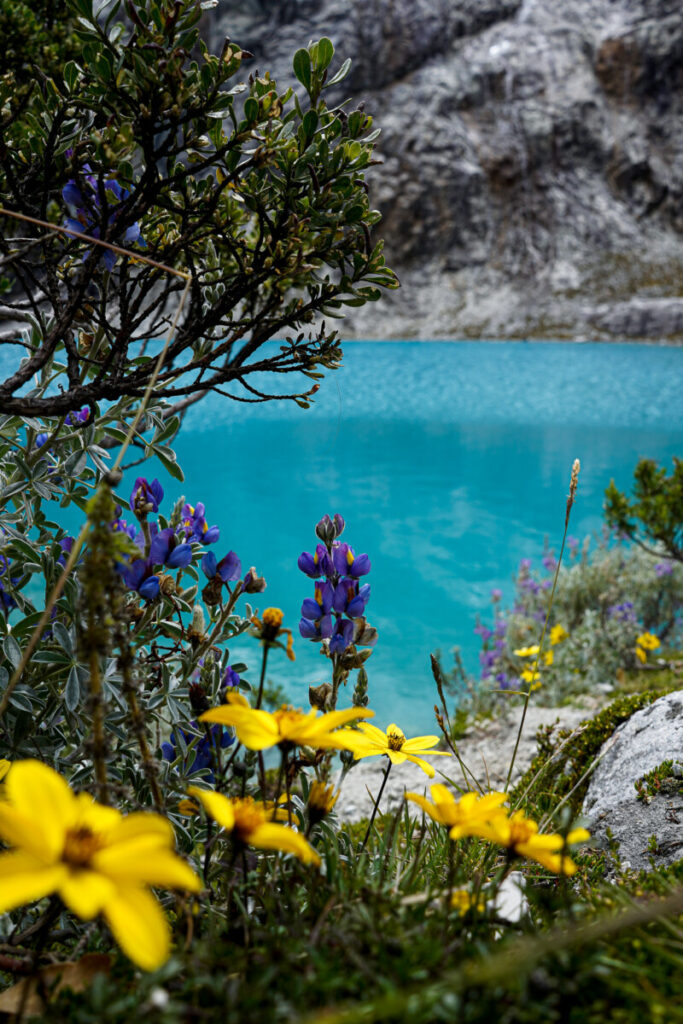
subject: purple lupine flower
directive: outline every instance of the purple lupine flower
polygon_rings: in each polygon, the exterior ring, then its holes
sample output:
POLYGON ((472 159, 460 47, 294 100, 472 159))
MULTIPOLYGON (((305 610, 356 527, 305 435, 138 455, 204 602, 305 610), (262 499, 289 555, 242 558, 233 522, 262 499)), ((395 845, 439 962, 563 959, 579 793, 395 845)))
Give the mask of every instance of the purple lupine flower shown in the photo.
POLYGON ((65 422, 69 425, 81 424, 87 422, 90 414, 89 406, 84 406, 78 411, 67 414, 65 422))
POLYGON ((306 619, 317 621, 325 615, 328 615, 332 609, 335 591, 333 585, 329 582, 325 582, 316 584, 314 592, 314 598, 308 598, 304 599, 301 609, 301 615, 306 619))
POLYGON ((241 575, 241 562, 235 551, 230 551, 219 562, 213 552, 207 552, 203 557, 201 563, 202 570, 208 579, 213 580, 217 575, 225 583, 239 579, 241 575))
POLYGON ((512 685, 512 681, 506 672, 500 672, 495 675, 495 680, 498 685, 500 689, 505 690, 509 689, 512 685))
POLYGON ((334 567, 323 544, 318 544, 314 553, 304 552, 298 558, 298 565, 299 569, 311 578, 316 579, 323 575, 331 575, 334 571, 334 567))
MULTIPOLYGON (((99 183, 88 164, 83 164, 83 171, 89 172, 83 175, 85 186, 84 191, 74 179, 70 179, 62 190, 62 198, 73 215, 66 218, 65 223, 67 228, 73 231, 90 235, 95 238, 99 238, 102 207, 99 183)), ((129 196, 130 192, 120 186, 114 178, 103 182, 105 200, 108 208, 114 207, 108 218, 109 226, 115 222, 120 212, 115 208, 129 196)), ((121 241, 122 246, 135 244, 143 248, 147 245, 142 237, 139 223, 135 222, 127 228, 121 241)), ((112 250, 104 249, 101 261, 109 272, 113 271, 118 255, 112 250)), ((86 251, 83 258, 85 260, 90 252, 86 251)))
POLYGON ((220 538, 220 529, 216 526, 208 526, 205 516, 205 505, 200 502, 195 506, 185 503, 182 511, 181 528, 185 530, 185 540, 194 540, 204 544, 214 543, 220 538))
POLYGON ((66 565, 67 558, 71 551, 75 542, 75 538, 70 536, 66 536, 59 541, 59 545, 61 549, 61 553, 57 560, 57 564, 64 566, 66 565))
POLYGON ((240 676, 229 664, 226 668, 221 681, 221 688, 223 691, 237 688, 240 684, 241 680, 240 676))
POLYGON ((10 577, 10 566, 6 557, 0 554, 0 608, 6 613, 17 607, 17 603, 13 596, 6 588, 3 582, 3 578, 12 585, 16 584, 18 580, 10 577))
POLYGON ((569 550, 573 552, 578 548, 580 543, 578 539, 574 535, 569 535, 566 539, 567 546, 571 549, 569 550))
POLYGON ((345 614, 351 618, 356 618, 364 615, 365 609, 370 597, 371 586, 367 583, 360 588, 356 580, 349 578, 343 578, 334 589, 333 608, 338 614, 345 614))
POLYGON ((336 624, 335 631, 330 639, 329 648, 331 654, 338 653, 342 653, 353 643, 354 629, 354 624, 351 620, 347 619, 338 618, 336 624))
POLYGON ((39 448, 44 446, 48 439, 49 435, 47 432, 41 432, 36 436, 35 443, 36 447, 39 448))
POLYGON ((492 630, 482 623, 478 623, 474 628, 474 633, 478 635, 481 639, 485 644, 493 635, 492 630))
POLYGON ((519 573, 527 573, 531 568, 532 560, 528 558, 524 558, 520 560, 519 567, 519 573))
POLYGON ((654 568, 655 574, 660 578, 672 575, 673 571, 673 564, 669 561, 665 561, 667 562, 657 563, 654 568))
POLYGON ((633 609, 634 607, 633 603, 628 601, 608 607, 607 612, 608 616, 617 620, 633 624, 637 622, 637 617, 633 609))
POLYGON ((541 581, 541 589, 548 590, 552 588, 553 581, 550 577, 541 581))
POLYGON ((488 650, 483 650, 479 652, 479 657, 482 679, 486 679, 490 678, 493 669, 497 662, 498 658, 497 652, 488 650))
POLYGON ((192 559, 192 549, 190 544, 179 542, 173 529, 169 527, 158 532, 151 541, 149 559, 152 564, 163 564, 170 568, 176 569, 188 567, 192 559))
MULTIPOLYGON (((188 772, 190 773, 212 768, 212 751, 219 745, 222 750, 233 744, 235 737, 229 731, 219 724, 210 726, 208 734, 201 736, 193 749, 194 758, 188 772)), ((161 749, 164 760, 171 762, 176 761, 178 740, 176 731, 174 730, 169 741, 163 743, 161 749)), ((186 746, 190 744, 197 737, 176 726, 186 746)), ((191 726, 198 730, 201 729, 196 720, 191 720, 191 726)), ((209 771, 207 777, 209 781, 215 781, 213 771, 209 771)))
MULTIPOLYGON (((119 517, 113 520, 109 525, 112 532, 118 532, 125 533, 131 540, 135 540, 137 536, 144 542, 143 535, 136 530, 136 526, 133 524, 129 524, 123 519, 119 517)), ((120 506, 117 506, 119 513, 121 512, 120 506)), ((144 543, 138 546, 144 546, 144 543)))
POLYGON ((498 588, 493 588, 490 593, 490 598, 493 603, 498 603, 502 598, 502 591, 498 588))
POLYGON ((157 513, 164 495, 163 488, 156 477, 151 483, 144 478, 137 478, 131 493, 130 504, 131 509, 139 519, 145 519, 150 512, 157 513))
POLYGON ((119 565, 118 569, 124 581, 131 591, 135 591, 147 600, 152 600, 158 596, 160 591, 160 583, 158 575, 154 574, 153 565, 150 559, 137 559, 128 565, 119 565))
POLYGON ((549 551, 544 554, 542 558, 542 563, 545 569, 549 572, 554 572, 557 565, 557 561, 553 553, 554 552, 549 551))
POLYGON ((332 556, 335 569, 342 575, 348 575, 354 577, 359 577, 365 575, 370 572, 371 564, 367 554, 361 554, 357 556, 351 547, 348 544, 342 543, 334 545, 332 556))

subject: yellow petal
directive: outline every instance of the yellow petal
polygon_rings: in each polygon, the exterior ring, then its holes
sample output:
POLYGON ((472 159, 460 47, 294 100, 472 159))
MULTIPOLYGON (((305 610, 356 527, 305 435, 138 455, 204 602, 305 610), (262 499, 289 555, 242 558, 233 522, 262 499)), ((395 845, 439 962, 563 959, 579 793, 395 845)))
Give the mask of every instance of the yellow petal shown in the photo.
POLYGON ((250 705, 248 699, 243 694, 238 691, 231 691, 227 696, 228 704, 243 707, 250 709, 250 705))
POLYGON ((83 920, 90 920, 98 914, 104 906, 116 893, 116 888, 113 882, 95 871, 77 869, 68 872, 59 887, 59 895, 70 910, 83 920))
POLYGON ((5 759, 0 759, 0 781, 6 776, 11 766, 11 762, 5 759))
POLYGON ((435 804, 442 805, 451 806, 456 802, 452 793, 444 784, 435 784, 430 787, 430 793, 435 804))
POLYGON ((104 915, 116 941, 126 955, 136 964, 144 970, 151 971, 158 969, 168 958, 170 951, 170 929, 165 916, 157 900, 148 892, 141 888, 119 888, 115 895, 107 903, 104 909, 104 915))
POLYGON ((569 832, 567 836, 567 845, 579 844, 588 841, 590 838, 590 832, 583 828, 578 828, 569 832))
POLYGON ((135 812, 121 818, 116 826, 107 834, 107 846, 121 842, 125 843, 138 836, 154 837, 159 845, 169 848, 173 847, 175 843, 175 834, 172 826, 169 821, 160 815, 148 812, 135 812))
POLYGON ((413 757, 400 751, 395 751, 388 748, 380 752, 389 756, 391 763, 397 765, 405 763, 406 760, 410 758, 412 761, 413 757))
POLYGON ((366 737, 368 739, 386 748, 388 742, 387 734, 372 724, 364 721, 358 723, 358 727, 366 737))
POLYGON ((320 864, 320 857, 303 836, 284 826, 273 824, 264 824, 255 829, 249 836, 249 843, 254 846, 266 849, 272 849, 294 854, 304 863, 320 864))
POLYGON ((5 783, 7 799, 16 810, 28 817, 42 834, 46 848, 53 857, 59 855, 63 849, 66 830, 74 824, 77 816, 77 805, 74 795, 65 780, 48 766, 36 760, 25 760, 14 763, 5 783))
POLYGON ((230 833, 233 829, 235 824, 235 816, 231 802, 225 797, 213 791, 207 790, 191 785, 188 789, 188 794, 199 800, 207 814, 230 833))
POLYGON ((34 823, 31 818, 19 812, 6 801, 0 801, 0 837, 8 844, 25 850, 34 856, 45 865, 54 863, 61 856, 61 848, 57 851, 50 849, 48 845, 43 831, 39 823, 34 823))
POLYGON ((432 779, 435 775, 435 770, 433 766, 426 761, 412 754, 406 754, 404 757, 416 764, 432 779))
POLYGON ((42 898, 56 891, 67 872, 66 866, 61 864, 46 866, 43 861, 23 851, 11 851, 0 855, 0 913, 4 913, 15 908, 42 898))
POLYGON ((375 712, 369 709, 355 707, 351 708, 329 712, 319 718, 319 722, 328 732, 355 719, 374 717, 375 712))
POLYGON ((123 819, 120 812, 114 808, 105 806, 96 802, 90 794, 83 792, 76 796, 77 818, 76 827, 88 827, 91 831, 100 835, 111 833, 123 819))
POLYGON ((435 821, 440 824, 444 824, 443 816, 439 808, 433 804, 425 797, 416 793, 405 793, 406 799, 416 803, 435 821))
POLYGON ((406 740, 402 748, 404 751, 411 752, 420 752, 421 750, 425 750, 438 744, 440 739, 438 736, 421 736, 406 740))
POLYGON ((151 838, 140 836, 127 843, 121 843, 100 851, 93 857, 92 864, 93 868, 118 882, 137 885, 151 885, 156 887, 185 889, 195 892, 201 891, 201 882, 192 869, 179 857, 169 850, 161 847, 151 838))

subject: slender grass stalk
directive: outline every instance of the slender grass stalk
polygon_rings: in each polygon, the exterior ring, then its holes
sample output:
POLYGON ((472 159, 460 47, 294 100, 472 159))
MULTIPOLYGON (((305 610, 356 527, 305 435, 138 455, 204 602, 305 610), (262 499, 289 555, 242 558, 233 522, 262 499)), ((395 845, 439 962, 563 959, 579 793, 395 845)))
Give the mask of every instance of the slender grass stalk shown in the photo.
POLYGON ((376 798, 371 816, 361 847, 361 852, 364 850, 368 841, 371 831, 379 806, 384 789, 392 766, 391 760, 388 760, 388 762, 377 798, 376 798))
POLYGON ((560 552, 556 567, 547 611, 539 644, 539 648, 531 671, 532 681, 526 694, 520 723, 513 752, 506 779, 505 790, 509 789, 511 779, 532 691, 533 680, 537 673, 540 659, 543 652, 543 646, 553 605, 554 598, 565 546, 571 509, 574 501, 577 487, 580 463, 577 458, 573 463, 570 481, 569 494, 567 500, 563 535, 560 552))

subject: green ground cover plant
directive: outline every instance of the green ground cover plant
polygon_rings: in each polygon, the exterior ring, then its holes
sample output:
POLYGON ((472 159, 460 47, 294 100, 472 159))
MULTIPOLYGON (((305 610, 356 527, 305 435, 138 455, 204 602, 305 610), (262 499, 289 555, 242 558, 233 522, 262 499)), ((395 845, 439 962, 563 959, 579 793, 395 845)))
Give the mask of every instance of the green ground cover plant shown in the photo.
MULTIPOLYGON (((113 1, 94 14, 90 0, 75 0, 67 7, 79 53, 22 90, 12 67, 0 79, 0 193, 3 203, 4 343, 17 349, 19 366, 0 386, 0 981, 0 1011, 19 1020, 90 1022, 281 1021, 590 1021, 681 1020, 676 979, 683 961, 681 865, 643 875, 612 871, 577 817, 581 776, 612 727, 656 694, 622 696, 574 741, 545 733, 532 771, 515 790, 483 791, 454 754, 442 674, 434 662, 443 702, 435 735, 414 737, 397 723, 372 722, 371 658, 378 634, 369 619, 371 556, 354 549, 342 514, 324 515, 316 525, 313 550, 301 553, 302 609, 298 628, 276 606, 263 607, 264 577, 227 545, 218 514, 196 496, 167 495, 150 467, 124 494, 121 469, 155 458, 182 484, 172 445, 188 403, 224 386, 234 402, 268 400, 252 381, 263 369, 306 377, 284 397, 306 407, 323 372, 339 363, 339 342, 315 319, 376 298, 396 283, 370 233, 379 216, 368 205, 364 176, 371 163, 374 126, 362 110, 327 109, 323 91, 348 71, 325 37, 297 51, 292 62, 299 92, 241 70, 249 55, 230 40, 213 56, 196 35, 202 5, 191 0, 113 1), (397 814, 377 818, 381 790, 369 821, 350 827, 334 815, 339 784, 370 757, 382 757, 386 772, 408 760, 424 771, 425 791, 408 793, 397 814), (296 657, 294 632, 325 655, 329 680, 286 706, 277 702, 277 659, 296 657), (231 660, 230 643, 244 633, 253 643, 250 666, 231 660), (61 527, 59 510, 74 505, 84 518, 76 537, 61 527), (263 344, 286 334, 275 356, 263 344)), ((504 615, 494 659, 508 659, 525 706, 547 692, 552 700, 595 683, 593 663, 608 645, 601 671, 640 673, 677 642, 680 567, 650 572, 629 550, 604 548, 596 555, 554 560, 550 587, 520 572, 525 608, 504 615), (611 614, 600 594, 609 574, 630 581, 632 617, 611 614)), ((572 471, 562 550, 578 480, 578 461, 572 471)))

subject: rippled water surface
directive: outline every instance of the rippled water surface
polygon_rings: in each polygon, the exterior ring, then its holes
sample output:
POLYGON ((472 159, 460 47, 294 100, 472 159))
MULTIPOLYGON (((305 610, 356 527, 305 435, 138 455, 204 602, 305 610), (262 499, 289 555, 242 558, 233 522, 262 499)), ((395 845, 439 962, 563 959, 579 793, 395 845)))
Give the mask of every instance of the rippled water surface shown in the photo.
MULTIPOLYGON (((434 690, 429 669, 429 651, 460 645, 467 666, 476 669, 478 645, 473 629, 477 613, 487 614, 491 588, 501 587, 507 600, 512 594, 511 578, 522 556, 539 560, 546 534, 552 546, 560 541, 571 460, 581 458, 581 479, 570 531, 580 537, 600 528, 602 495, 612 476, 626 488, 639 455, 667 460, 683 453, 683 350, 655 346, 534 343, 353 343, 345 345, 344 367, 324 380, 315 406, 307 412, 283 402, 248 407, 213 396, 191 410, 177 444, 188 500, 205 502, 209 519, 223 528, 218 554, 231 547, 240 554, 244 567, 255 564, 268 578, 268 589, 257 606, 280 605, 295 628, 301 603, 313 584, 296 569, 298 553, 314 546, 313 525, 324 512, 342 512, 347 522, 346 541, 372 558, 372 594, 367 616, 379 631, 379 641, 369 663, 371 701, 381 725, 395 720, 409 729, 431 730, 434 690)), ((313 643, 298 638, 294 665, 278 652, 269 665, 271 678, 285 683, 292 700, 305 704, 308 684, 325 680, 328 666, 313 643)), ((256 648, 244 643, 235 649, 255 663, 256 648)), ((167 493, 176 495, 179 485, 170 482, 167 493)))

